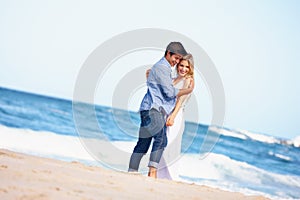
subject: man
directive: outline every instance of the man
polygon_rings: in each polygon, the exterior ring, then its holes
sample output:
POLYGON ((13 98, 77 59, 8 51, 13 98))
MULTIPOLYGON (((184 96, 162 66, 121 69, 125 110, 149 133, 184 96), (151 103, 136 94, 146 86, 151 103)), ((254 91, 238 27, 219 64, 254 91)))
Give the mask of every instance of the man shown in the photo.
POLYGON ((171 67, 174 67, 187 52, 186 51, 180 42, 171 42, 166 49, 164 57, 160 60, 152 67, 147 80, 147 85, 148 89, 141 103, 140 108, 141 123, 139 133, 139 138, 131 156, 128 171, 131 172, 137 172, 142 158, 147 152, 150 146, 152 139, 154 139, 150 156, 150 160, 148 165, 149 169, 148 176, 156 178, 157 176, 157 167, 162 155, 163 151, 167 144, 166 129, 166 121, 167 115, 171 113, 175 105, 177 97, 191 93, 195 84, 192 83, 190 88, 177 90, 173 85, 171 75, 171 67))

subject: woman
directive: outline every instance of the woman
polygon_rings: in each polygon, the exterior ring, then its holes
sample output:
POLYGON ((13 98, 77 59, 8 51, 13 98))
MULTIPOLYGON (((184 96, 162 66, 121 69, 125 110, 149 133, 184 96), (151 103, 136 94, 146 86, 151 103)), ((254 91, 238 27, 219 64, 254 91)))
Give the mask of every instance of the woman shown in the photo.
MULTIPOLYGON (((184 117, 184 109, 187 102, 191 94, 185 95, 178 98, 174 109, 167 119, 166 125, 168 126, 167 131, 168 144, 164 151, 163 155, 160 161, 157 174, 157 178, 161 178, 175 180, 179 180, 179 173, 178 173, 180 153, 181 153, 181 145, 182 137, 184 129, 185 122, 184 117)), ((184 88, 188 88, 190 84, 194 77, 194 63, 192 54, 188 54, 183 57, 177 65, 177 77, 173 81, 174 87, 180 89, 184 88)))

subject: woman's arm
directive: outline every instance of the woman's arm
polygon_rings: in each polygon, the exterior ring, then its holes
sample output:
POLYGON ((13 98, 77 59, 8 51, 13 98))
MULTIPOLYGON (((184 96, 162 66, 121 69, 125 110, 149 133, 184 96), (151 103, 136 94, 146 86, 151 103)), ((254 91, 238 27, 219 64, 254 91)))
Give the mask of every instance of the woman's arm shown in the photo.
MULTIPOLYGON (((172 113, 168 116, 166 124, 168 126, 172 126, 174 124, 174 120, 183 103, 189 95, 184 95, 177 98, 177 99, 175 107, 172 113)), ((193 81, 192 78, 187 78, 185 81, 183 88, 184 89, 189 88, 192 81, 193 81)))
POLYGON ((176 103, 175 107, 173 111, 168 117, 166 123, 167 126, 172 126, 174 124, 174 120, 178 112, 181 107, 181 102, 179 98, 176 102, 176 103))
POLYGON ((193 78, 187 78, 185 84, 183 88, 179 90, 179 93, 177 95, 178 98, 182 96, 190 94, 193 90, 194 88, 194 83, 193 78))

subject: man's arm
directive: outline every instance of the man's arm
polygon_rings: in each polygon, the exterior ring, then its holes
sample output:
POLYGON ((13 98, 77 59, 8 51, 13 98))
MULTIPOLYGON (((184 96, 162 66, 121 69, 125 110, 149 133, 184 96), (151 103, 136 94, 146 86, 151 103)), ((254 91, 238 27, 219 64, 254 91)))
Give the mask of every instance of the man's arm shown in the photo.
MULTIPOLYGON (((153 68, 153 72, 154 72, 156 77, 156 81, 155 84, 159 85, 161 91, 163 96, 166 98, 176 98, 177 94, 178 94, 179 90, 173 86, 173 81, 171 77, 171 70, 169 71, 165 69, 167 66, 165 66, 161 65, 163 66, 159 66, 154 70, 153 68)), ((152 68, 151 70, 150 74, 152 72, 152 68)))

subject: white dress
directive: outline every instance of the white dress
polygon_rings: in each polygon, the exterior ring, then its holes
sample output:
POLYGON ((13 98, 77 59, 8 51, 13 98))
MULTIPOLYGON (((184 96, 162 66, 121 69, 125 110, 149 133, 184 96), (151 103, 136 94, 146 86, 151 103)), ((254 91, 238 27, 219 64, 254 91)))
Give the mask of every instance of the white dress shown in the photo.
MULTIPOLYGON (((160 178, 174 180, 180 180, 179 177, 179 173, 180 163, 179 163, 181 155, 181 142, 185 124, 184 115, 183 117, 184 109, 185 105, 190 96, 191 95, 185 95, 181 97, 180 97, 182 101, 181 107, 178 112, 174 120, 174 124, 172 126, 168 126, 167 128, 166 135, 167 133, 168 142, 167 146, 164 151, 161 159, 158 166, 157 173, 157 178, 160 178)), ((184 78, 177 83, 173 86, 179 89, 183 89, 185 80, 184 78)))

